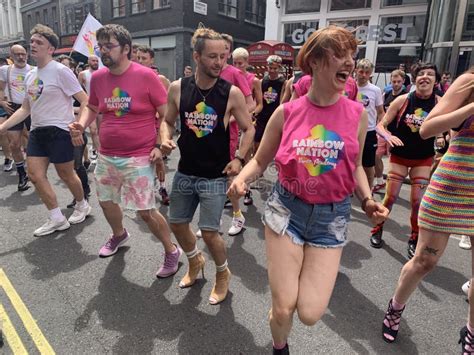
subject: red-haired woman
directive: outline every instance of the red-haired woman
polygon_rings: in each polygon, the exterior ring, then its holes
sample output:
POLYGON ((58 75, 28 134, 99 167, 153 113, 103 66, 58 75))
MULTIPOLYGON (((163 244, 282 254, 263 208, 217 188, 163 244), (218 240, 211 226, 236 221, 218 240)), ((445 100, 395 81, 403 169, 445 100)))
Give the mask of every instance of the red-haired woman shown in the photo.
POLYGON ((280 172, 272 193, 267 201, 264 215, 266 248, 269 279, 272 297, 272 308, 270 312, 270 324, 273 340, 274 354, 285 354, 289 352, 287 342, 292 324, 293 315, 296 310, 300 319, 305 325, 314 325, 325 312, 334 287, 343 247, 347 241, 347 233, 351 207, 350 195, 354 190, 362 203, 362 209, 373 222, 380 223, 388 214, 388 210, 372 199, 371 192, 361 162, 361 158, 367 127, 367 115, 360 104, 350 100, 341 94, 354 67, 353 55, 358 47, 353 35, 343 28, 331 26, 317 31, 309 38, 299 53, 298 64, 304 72, 313 76, 311 87, 307 95, 280 106, 271 117, 259 148, 254 158, 248 163, 229 188, 231 194, 244 195, 248 184, 261 174, 274 158, 280 172))

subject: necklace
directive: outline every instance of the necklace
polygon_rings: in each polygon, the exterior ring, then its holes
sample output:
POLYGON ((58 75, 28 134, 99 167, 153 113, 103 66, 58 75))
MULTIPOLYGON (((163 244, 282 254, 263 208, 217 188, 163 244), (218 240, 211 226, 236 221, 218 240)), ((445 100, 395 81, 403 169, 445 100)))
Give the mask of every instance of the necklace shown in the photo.
POLYGON ((213 86, 209 89, 208 88, 209 92, 205 95, 204 95, 199 87, 198 88, 197 82, 197 78, 195 77, 196 88, 199 93, 200 94, 202 98, 202 102, 204 103, 206 102, 206 98, 210 95, 214 88, 217 82, 217 79, 213 86))

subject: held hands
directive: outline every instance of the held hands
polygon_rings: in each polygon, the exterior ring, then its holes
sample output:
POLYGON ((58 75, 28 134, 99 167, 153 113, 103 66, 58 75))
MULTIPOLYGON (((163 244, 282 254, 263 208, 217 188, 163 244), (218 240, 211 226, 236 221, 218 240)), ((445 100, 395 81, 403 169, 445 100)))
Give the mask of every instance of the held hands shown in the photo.
POLYGON ((234 197, 239 198, 245 195, 245 194, 248 189, 247 184, 242 180, 237 177, 233 181, 230 186, 226 194, 230 197, 234 197))
POLYGON ((163 155, 160 149, 156 147, 150 152, 149 160, 153 163, 157 161, 158 159, 162 159, 163 155))
POLYGON ((379 224, 383 222, 387 219, 389 214, 389 210, 382 204, 381 203, 371 199, 371 200, 367 201, 365 208, 365 212, 367 216, 371 221, 374 225, 375 225, 379 224))
POLYGON ((74 122, 70 124, 69 123, 69 128, 72 141, 73 146, 80 146, 84 145, 83 135, 84 129, 84 127, 78 122, 74 122))
POLYGON ((0 101, 0 105, 6 112, 10 117, 14 112, 14 111, 9 102, 5 101, 0 101))
POLYGON ((168 140, 163 141, 160 148, 162 155, 167 155, 171 154, 172 150, 173 150, 176 148, 176 144, 175 143, 172 139, 168 139, 168 140))
POLYGON ((223 173, 227 175, 228 176, 233 176, 238 175, 242 167, 242 163, 237 159, 234 159, 227 164, 223 171, 223 173))

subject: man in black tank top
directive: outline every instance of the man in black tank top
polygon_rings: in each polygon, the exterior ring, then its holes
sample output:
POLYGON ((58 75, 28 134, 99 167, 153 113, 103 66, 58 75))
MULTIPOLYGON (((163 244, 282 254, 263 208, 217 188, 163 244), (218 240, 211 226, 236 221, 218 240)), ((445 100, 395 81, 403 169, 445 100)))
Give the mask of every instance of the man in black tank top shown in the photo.
POLYGON ((221 35, 210 29, 198 29, 193 36, 193 57, 196 64, 196 75, 173 82, 170 87, 168 97, 168 109, 161 127, 162 142, 161 147, 163 153, 168 154, 177 146, 172 139, 176 117, 180 116, 182 131, 177 143, 181 154, 177 172, 174 177, 170 197, 170 225, 179 243, 187 255, 189 262, 188 272, 180 282, 180 287, 188 287, 193 285, 200 271, 204 268, 205 260, 196 246, 196 237, 189 227, 196 209, 200 203, 200 218, 198 224, 205 242, 216 264, 216 280, 209 299, 210 304, 218 304, 226 298, 231 274, 227 265, 227 259, 224 241, 219 234, 220 220, 226 198, 227 175, 237 175, 245 161, 241 158, 247 154, 253 141, 254 130, 243 94, 238 88, 219 78, 226 56, 224 42, 221 35), (230 161, 229 142, 229 117, 234 116, 243 133, 239 150, 234 160, 230 161))
POLYGON ((263 135, 266 126, 270 117, 280 104, 280 100, 286 81, 283 76, 280 75, 280 71, 282 60, 280 56, 272 55, 267 58, 268 74, 262 80, 261 84, 263 99, 263 107, 260 113, 256 117, 256 131, 254 139, 254 151, 256 152, 263 135))

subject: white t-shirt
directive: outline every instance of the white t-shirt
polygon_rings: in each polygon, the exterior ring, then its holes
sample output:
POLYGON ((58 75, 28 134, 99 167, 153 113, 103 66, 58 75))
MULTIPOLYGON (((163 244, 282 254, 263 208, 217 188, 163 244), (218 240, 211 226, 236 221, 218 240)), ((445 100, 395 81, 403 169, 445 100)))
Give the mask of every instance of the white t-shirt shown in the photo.
POLYGON ((31 109, 31 129, 47 126, 55 126, 65 130, 69 131, 68 125, 75 120, 73 111, 72 96, 83 91, 74 73, 67 67, 53 60, 44 67, 40 69, 36 68, 30 71, 26 78, 26 89, 27 95, 31 109))
POLYGON ((84 77, 84 83, 87 95, 91 94, 90 93, 90 85, 92 74, 94 72, 92 72, 88 69, 82 72, 84 77))
POLYGON ((5 65, 0 68, 0 81, 4 83, 5 87, 4 94, 8 101, 10 101, 10 87, 11 89, 11 102, 18 104, 22 104, 25 96, 25 79, 27 74, 33 67, 27 64, 24 68, 19 68, 12 64, 9 74, 8 71, 9 65, 5 65))
POLYGON ((375 130, 377 123, 377 106, 382 106, 383 104, 382 92, 377 86, 371 83, 369 83, 362 87, 358 86, 358 91, 357 100, 362 103, 364 107, 368 114, 368 131, 372 131, 375 130))

